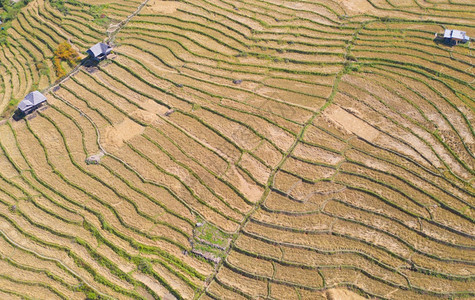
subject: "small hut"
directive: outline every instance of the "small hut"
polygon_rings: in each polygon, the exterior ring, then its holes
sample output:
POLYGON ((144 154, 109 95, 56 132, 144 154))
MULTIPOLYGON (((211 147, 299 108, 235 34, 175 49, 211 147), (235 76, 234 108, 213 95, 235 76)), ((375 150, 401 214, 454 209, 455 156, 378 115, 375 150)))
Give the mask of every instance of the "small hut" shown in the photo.
POLYGON ((99 61, 105 59, 110 52, 112 51, 112 47, 107 44, 103 43, 97 43, 89 49, 88 48, 87 52, 91 58, 99 61))
POLYGON ((45 103, 47 99, 46 98, 43 94, 38 91, 34 91, 30 93, 19 103, 18 107, 18 111, 22 114, 24 115, 28 115, 41 106, 45 103))
POLYGON ((454 44, 462 43, 466 43, 470 40, 469 36, 466 35, 466 32, 457 30, 446 29, 444 32, 444 39, 447 43, 454 44))

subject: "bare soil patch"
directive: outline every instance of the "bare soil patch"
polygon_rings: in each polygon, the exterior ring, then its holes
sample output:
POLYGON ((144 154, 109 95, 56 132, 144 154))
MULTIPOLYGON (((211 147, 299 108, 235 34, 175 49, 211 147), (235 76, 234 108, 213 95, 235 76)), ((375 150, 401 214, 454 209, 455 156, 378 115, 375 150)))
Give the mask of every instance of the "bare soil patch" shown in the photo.
POLYGON ((344 0, 336 0, 336 2, 341 3, 346 10, 346 12, 350 15, 362 14, 367 13, 375 13, 376 9, 366 0, 354 0, 350 1, 344 0))
POLYGON ((367 299, 359 295, 352 291, 347 290, 338 288, 339 289, 331 289, 326 292, 325 295, 328 300, 362 300, 367 299))
POLYGON ((152 0, 147 3, 144 13, 150 13, 167 14, 171 14, 176 12, 177 8, 178 8, 184 5, 183 4, 179 2, 175 1, 166 1, 156 0, 152 0))
POLYGON ((134 137, 141 134, 144 130, 144 127, 140 125, 129 119, 125 119, 124 121, 116 125, 106 128, 105 133, 105 141, 104 146, 106 147, 119 148, 123 146, 125 142, 129 141, 134 137))
POLYGON ((356 117, 352 114, 346 111, 339 107, 334 106, 324 113, 325 115, 338 125, 342 126, 345 130, 363 138, 370 141, 374 140, 379 134, 377 130, 372 127, 356 117))
POLYGON ((226 179, 233 183, 246 197, 248 199, 252 202, 257 202, 260 198, 262 194, 263 190, 254 183, 252 181, 248 176, 238 169, 233 165, 228 170, 225 175, 226 179))

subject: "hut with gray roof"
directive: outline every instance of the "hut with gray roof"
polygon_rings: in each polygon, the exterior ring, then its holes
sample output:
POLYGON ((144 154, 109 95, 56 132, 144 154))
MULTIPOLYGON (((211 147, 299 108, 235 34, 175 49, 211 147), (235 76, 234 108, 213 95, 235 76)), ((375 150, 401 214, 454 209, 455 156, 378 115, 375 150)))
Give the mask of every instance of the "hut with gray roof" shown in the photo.
POLYGON ((18 111, 23 114, 25 115, 29 114, 41 106, 45 103, 47 99, 46 98, 43 94, 38 91, 34 91, 25 96, 25 98, 19 103, 18 107, 18 111))
POLYGON ((458 30, 446 29, 445 28, 444 35, 444 40, 448 43, 454 44, 463 43, 467 43, 470 39, 470 37, 466 35, 466 32, 458 30))
POLYGON ((112 47, 107 44, 99 42, 86 51, 87 52, 91 58, 100 61, 98 60, 102 60, 106 58, 108 54, 110 54, 112 47))

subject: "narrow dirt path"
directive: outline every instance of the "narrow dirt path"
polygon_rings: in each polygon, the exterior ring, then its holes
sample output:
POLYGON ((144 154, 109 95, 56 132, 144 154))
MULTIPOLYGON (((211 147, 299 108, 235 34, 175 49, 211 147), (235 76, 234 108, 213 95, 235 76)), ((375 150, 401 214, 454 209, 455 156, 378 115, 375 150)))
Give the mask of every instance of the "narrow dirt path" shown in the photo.
POLYGON ((285 154, 279 164, 274 168, 270 174, 264 191, 259 201, 255 204, 253 208, 245 217, 236 231, 235 236, 231 242, 230 246, 227 251, 226 256, 222 260, 217 266, 213 275, 209 277, 209 283, 201 293, 199 294, 198 299, 203 296, 210 285, 215 279, 230 252, 233 248, 234 242, 236 241, 242 230, 254 213, 260 209, 263 203, 270 193, 270 188, 274 183, 274 179, 276 175, 280 169, 288 159, 291 155, 297 146, 301 141, 306 130, 312 124, 314 119, 323 113, 326 108, 332 104, 334 96, 338 90, 338 86, 340 78, 343 74, 343 69, 338 75, 334 83, 332 92, 325 105, 324 105, 319 109, 307 120, 302 128, 291 146, 285 154))
MULTIPOLYGON (((246 216, 235 233, 235 237, 233 238, 227 251, 226 255, 216 267, 214 272, 208 279, 209 284, 200 293, 197 298, 199 299, 204 295, 211 284, 216 278, 216 277, 223 265, 229 254, 232 250, 235 242, 240 235, 241 231, 255 212, 261 209, 263 203, 270 193, 272 185, 274 185, 274 180, 276 175, 284 164, 288 159, 302 140, 305 132, 308 127, 312 125, 313 121, 320 115, 330 106, 333 104, 334 98, 338 91, 340 81, 345 72, 345 68, 344 65, 338 73, 333 83, 332 91, 324 105, 315 111, 311 117, 307 120, 294 141, 285 154, 279 163, 271 172, 269 176, 263 193, 260 199, 246 216)), ((356 39, 356 34, 366 25, 364 24, 354 31, 352 42, 356 39)), ((348 56, 350 49, 349 44, 345 49, 345 57, 348 56)))
MULTIPOLYGON (((150 0, 144 0, 132 14, 122 21, 116 24, 110 26, 106 32, 108 37, 107 36, 106 42, 114 44, 115 37, 120 30, 134 17, 139 13, 148 2, 150 0)), ((78 73, 82 65, 78 65, 72 70, 68 73, 69 74, 60 81, 54 83, 47 88, 42 91, 43 94, 49 93, 52 90, 68 80, 73 76, 78 73)))
MULTIPOLYGON (((58 263, 99 295, 107 299, 112 299, 114 298, 101 292, 95 287, 72 269, 63 263, 61 260, 43 255, 33 250, 27 248, 19 244, 10 238, 4 231, 0 229, 0 234, 7 240, 16 247, 33 254, 41 258, 58 263)), ((108 29, 107 34, 108 36, 107 41, 112 43, 120 29, 128 23, 130 19, 137 15, 147 3, 150 0, 145 0, 137 9, 137 10, 115 26, 113 30, 108 29)), ((130 166, 120 159, 108 153, 102 146, 99 139, 101 138, 99 130, 97 126, 89 116, 73 105, 66 100, 55 94, 56 97, 84 115, 89 120, 96 130, 97 136, 97 140, 99 147, 104 154, 111 156, 123 163, 133 170, 130 166)), ((67 76, 42 91, 45 94, 51 92, 54 94, 54 88, 59 87, 59 85, 65 82, 78 73, 83 66, 79 65, 69 72, 67 76)), ((40 17, 37 11, 36 11, 38 18, 51 26, 51 24, 40 17)), ((139 177, 146 182, 147 180, 141 176, 137 171, 136 173, 139 177)), ((3 123, 7 121, 3 119, 3 123)), ((63 34, 65 32, 59 31, 63 34)))
POLYGON ((139 13, 148 2, 150 0, 145 0, 137 9, 137 10, 130 15, 124 20, 117 24, 111 25, 107 31, 108 37, 107 42, 112 43, 114 42, 116 34, 120 31, 120 29, 126 25, 129 21, 139 13), (113 28, 112 30, 110 29, 113 28))

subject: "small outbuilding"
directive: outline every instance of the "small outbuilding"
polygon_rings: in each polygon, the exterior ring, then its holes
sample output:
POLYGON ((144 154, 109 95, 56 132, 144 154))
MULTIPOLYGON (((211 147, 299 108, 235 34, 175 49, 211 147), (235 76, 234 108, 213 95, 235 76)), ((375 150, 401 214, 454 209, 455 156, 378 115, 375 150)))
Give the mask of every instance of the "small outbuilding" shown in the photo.
POLYGON ((447 29, 444 32, 444 40, 449 43, 455 44, 462 43, 466 43, 470 40, 469 36, 466 35, 466 32, 457 30, 447 29))
POLYGON ((22 114, 26 115, 29 114, 41 106, 45 103, 47 99, 46 98, 43 94, 38 91, 34 91, 30 93, 19 103, 18 107, 18 111, 22 114))
POLYGON ((112 51, 112 47, 107 44, 103 43, 97 43, 89 49, 87 51, 90 57, 96 60, 102 60, 106 58, 108 54, 112 51))

